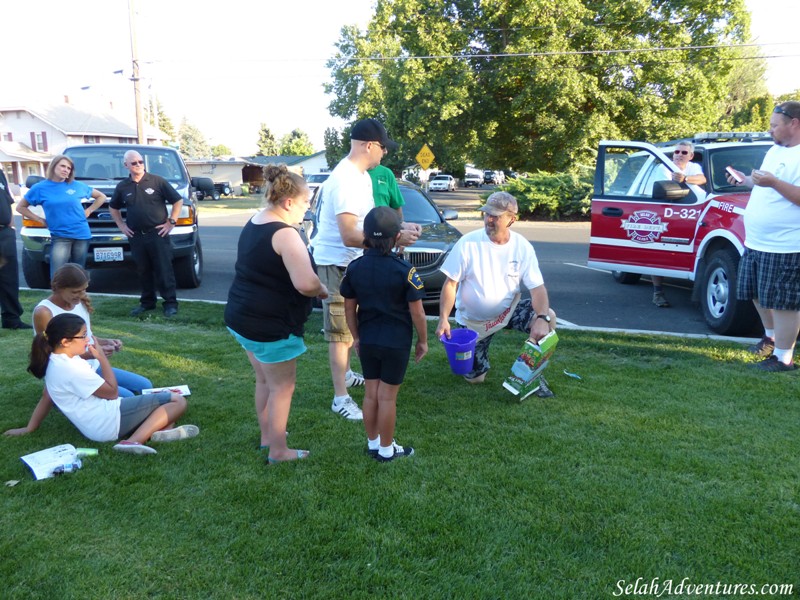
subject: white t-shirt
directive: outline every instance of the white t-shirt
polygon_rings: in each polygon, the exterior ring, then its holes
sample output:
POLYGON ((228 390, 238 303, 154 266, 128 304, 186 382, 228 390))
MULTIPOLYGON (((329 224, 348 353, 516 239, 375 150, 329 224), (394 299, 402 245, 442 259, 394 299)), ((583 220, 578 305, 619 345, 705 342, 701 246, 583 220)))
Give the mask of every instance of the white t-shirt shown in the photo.
MULTIPOLYGON (((51 313, 53 317, 63 313, 75 314, 79 316, 85 321, 87 329, 87 333, 90 338, 93 336, 91 328, 90 318, 90 314, 84 305, 80 302, 70 310, 66 310, 58 306, 48 299, 44 299, 38 303, 34 310, 40 306, 48 309, 51 313)), ((97 370, 100 365, 97 359, 92 358, 87 360, 94 370, 97 370)), ((33 334, 36 335, 35 329, 33 334)))
POLYGON ((456 297, 456 320, 466 326, 466 320, 479 321, 492 321, 497 319, 515 300, 520 293, 522 284, 529 290, 544 284, 535 252, 531 244, 521 235, 511 231, 509 241, 504 244, 496 244, 490 240, 484 228, 466 234, 455 245, 440 269, 449 278, 459 282, 456 297))
POLYGON ((371 178, 367 172, 361 172, 353 162, 345 157, 336 167, 322 186, 320 193, 321 205, 319 211, 318 232, 312 241, 315 262, 319 265, 333 265, 345 267, 353 260, 362 254, 362 249, 345 246, 338 227, 337 215, 344 213, 355 214, 358 218, 358 228, 363 230, 364 217, 374 206, 371 178))
MULTIPOLYGON (((754 186, 744 214, 745 236, 745 246, 753 250, 780 254, 800 252, 800 206, 792 203, 773 188, 760 186, 754 186)), ((779 179, 796 186, 800 185, 800 145, 789 147, 774 145, 767 153, 760 169, 771 173, 779 179)))
POLYGON ((108 400, 95 396, 94 392, 104 383, 104 379, 93 370, 87 361, 78 356, 71 358, 64 354, 51 353, 45 377, 45 384, 53 401, 59 409, 80 431, 83 435, 91 440, 99 442, 113 441, 118 439, 120 422, 120 399, 108 400))
MULTIPOLYGON (((678 167, 678 171, 688 177, 695 175, 699 175, 703 174, 702 168, 700 164, 691 161, 687 163, 686 168, 682 170, 678 167)), ((665 165, 661 167, 666 179, 671 179, 672 174, 673 172, 665 165)))

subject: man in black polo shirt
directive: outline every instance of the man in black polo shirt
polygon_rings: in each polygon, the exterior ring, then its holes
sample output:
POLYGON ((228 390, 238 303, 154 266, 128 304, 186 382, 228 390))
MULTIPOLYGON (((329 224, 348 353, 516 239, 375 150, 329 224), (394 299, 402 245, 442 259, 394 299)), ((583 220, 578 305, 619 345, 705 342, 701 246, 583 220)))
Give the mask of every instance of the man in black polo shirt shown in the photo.
POLYGON ((9 189, 9 185, 4 172, 0 168, 0 313, 3 329, 31 329, 30 325, 22 322, 20 317, 24 310, 19 301, 19 279, 15 232, 13 225, 11 206, 14 201, 9 189))
POLYGON ((124 154, 124 166, 130 171, 130 177, 120 182, 117 186, 110 201, 110 212, 119 229, 129 238, 133 257, 136 263, 142 289, 139 306, 131 311, 131 316, 137 316, 147 311, 155 309, 157 304, 156 287, 162 296, 164 315, 169 318, 177 313, 178 307, 169 233, 174 228, 183 203, 181 195, 162 177, 145 172, 143 157, 134 149, 124 154), (123 206, 128 209, 124 222, 120 210, 123 206), (171 215, 167 215, 166 202, 172 203, 171 215))

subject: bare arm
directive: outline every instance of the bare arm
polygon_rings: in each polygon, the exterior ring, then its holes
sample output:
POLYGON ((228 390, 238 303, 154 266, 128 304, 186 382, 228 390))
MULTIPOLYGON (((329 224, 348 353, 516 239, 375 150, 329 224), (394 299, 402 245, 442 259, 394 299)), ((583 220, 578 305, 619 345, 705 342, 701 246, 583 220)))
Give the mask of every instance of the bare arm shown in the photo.
POLYGON ((419 362, 428 352, 427 332, 427 324, 423 306, 421 300, 417 300, 409 303, 409 308, 414 326, 417 334, 417 341, 415 347, 415 362, 419 362))
POLYGON ((364 248, 364 235, 362 230, 358 228, 358 218, 355 214, 349 213, 341 213, 336 215, 340 235, 345 246, 359 248, 364 248))
POLYGON ((110 213, 113 219, 117 226, 124 235, 129 238, 133 236, 133 232, 122 219, 121 211, 118 209, 110 208, 110 213))
POLYGON ((782 196, 790 202, 796 205, 800 205, 800 187, 779 179, 769 172, 756 170, 752 173, 751 178, 754 185, 773 188, 782 196))
POLYGON ((183 199, 177 201, 172 205, 172 209, 170 215, 165 223, 160 224, 156 226, 156 230, 161 237, 166 237, 175 226, 169 220, 177 220, 182 206, 183 206, 183 199))
POLYGON ((104 380, 103 384, 95 390, 94 395, 105 399, 112 400, 119 397, 117 381, 112 368, 104 352, 97 347, 96 340, 92 340, 94 343, 88 347, 93 356, 100 362, 101 368, 101 376, 104 380))
POLYGON ((28 219, 36 221, 47 227, 46 219, 35 214, 29 207, 30 205, 26 199, 22 198, 16 205, 16 210, 19 214, 28 219))
POLYGON ((273 248, 277 254, 281 256, 284 264, 290 276, 293 286, 303 295, 307 297, 314 297, 327 298, 328 294, 327 290, 313 270, 309 254, 298 233, 294 228, 283 228, 276 232, 272 239, 273 248))
POLYGON ((92 189, 92 193, 91 196, 96 200, 90 206, 85 209, 85 215, 87 218, 97 209, 104 204, 107 199, 106 195, 96 189, 92 189))
POLYGON ((345 298, 345 314, 347 325, 353 339, 353 347, 358 354, 360 352, 357 316, 357 300, 353 298, 345 298))
POLYGON ((552 330, 555 326, 555 313, 550 309, 547 291, 544 284, 530 290, 532 306, 535 314, 530 324, 531 329, 530 336, 534 341, 538 341, 552 330), (548 323, 543 319, 537 318, 536 315, 549 315, 552 322, 548 323))
POLYGON ((448 277, 442 288, 440 296, 440 308, 439 321, 436 330, 436 336, 440 338, 443 333, 449 340, 450 336, 450 331, 449 316, 455 303, 456 292, 458 284, 456 281, 448 277))
POLYGON ((37 429, 49 413, 53 405, 50 395, 45 386, 43 393, 32 414, 26 427, 15 429, 9 429, 3 433, 7 436, 18 436, 30 433, 37 429))

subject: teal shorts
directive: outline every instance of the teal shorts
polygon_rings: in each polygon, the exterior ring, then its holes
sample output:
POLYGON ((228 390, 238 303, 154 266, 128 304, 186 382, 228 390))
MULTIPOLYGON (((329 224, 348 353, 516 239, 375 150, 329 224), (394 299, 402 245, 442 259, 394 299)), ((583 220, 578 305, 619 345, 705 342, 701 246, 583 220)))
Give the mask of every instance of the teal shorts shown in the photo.
POLYGON ((301 355, 307 350, 303 338, 290 334, 288 338, 272 342, 264 342, 254 341, 244 337, 228 327, 230 332, 246 351, 252 352, 255 358, 262 363, 268 364, 285 362, 296 358, 301 355))

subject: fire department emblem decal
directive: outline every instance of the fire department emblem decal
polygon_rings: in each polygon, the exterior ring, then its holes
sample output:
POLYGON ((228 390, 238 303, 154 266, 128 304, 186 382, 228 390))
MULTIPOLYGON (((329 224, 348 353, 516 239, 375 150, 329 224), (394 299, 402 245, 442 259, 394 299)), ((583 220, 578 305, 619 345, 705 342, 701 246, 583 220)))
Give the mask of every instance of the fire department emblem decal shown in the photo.
POLYGON ((628 237, 633 241, 640 243, 650 243, 658 240, 661 234, 667 230, 668 224, 662 223, 659 215, 652 211, 644 210, 635 212, 626 220, 622 220, 621 227, 626 230, 628 237))

